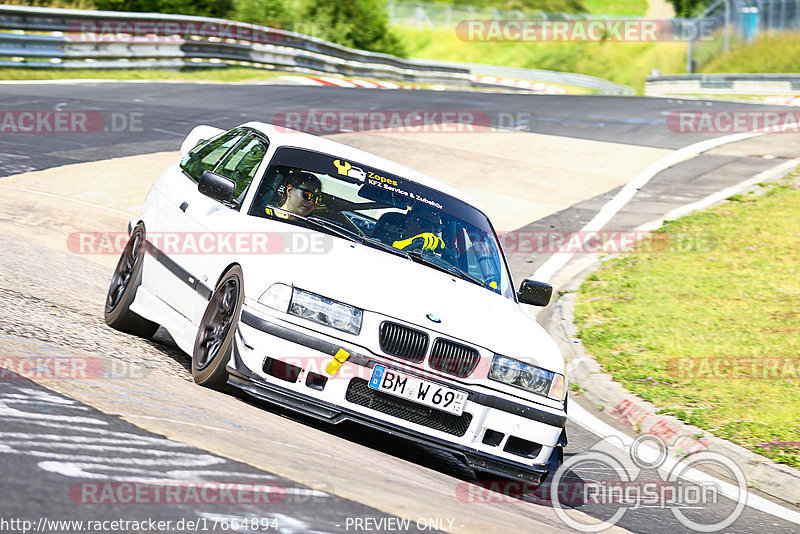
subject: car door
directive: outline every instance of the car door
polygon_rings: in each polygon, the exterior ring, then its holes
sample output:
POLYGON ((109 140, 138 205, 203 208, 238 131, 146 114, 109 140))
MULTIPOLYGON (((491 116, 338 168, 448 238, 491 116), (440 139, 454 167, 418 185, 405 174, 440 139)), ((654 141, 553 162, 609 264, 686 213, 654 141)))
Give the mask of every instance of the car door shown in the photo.
POLYGON ((253 253, 253 237, 248 230, 248 225, 241 220, 247 216, 242 207, 242 203, 261 166, 268 149, 269 143, 267 138, 252 131, 240 140, 219 162, 212 171, 236 183, 232 203, 227 204, 198 193, 199 197, 193 199, 186 211, 191 224, 200 237, 197 243, 199 253, 191 255, 185 258, 186 269, 197 279, 197 291, 204 299, 195 301, 193 312, 193 320, 198 324, 206 307, 208 291, 213 290, 222 269, 231 263, 237 261, 237 255, 253 253))
POLYGON ((212 207, 223 208, 221 204, 199 193, 197 183, 205 170, 214 170, 220 163, 249 133, 245 130, 237 128, 223 133, 201 144, 186 153, 178 165, 166 170, 157 180, 148 203, 150 207, 146 217, 148 240, 153 248, 155 262, 151 269, 144 269, 143 284, 171 307, 197 324, 194 316, 195 300, 208 298, 209 288, 198 276, 196 271, 202 252, 198 240, 202 238, 203 228, 197 214, 206 214, 212 207))

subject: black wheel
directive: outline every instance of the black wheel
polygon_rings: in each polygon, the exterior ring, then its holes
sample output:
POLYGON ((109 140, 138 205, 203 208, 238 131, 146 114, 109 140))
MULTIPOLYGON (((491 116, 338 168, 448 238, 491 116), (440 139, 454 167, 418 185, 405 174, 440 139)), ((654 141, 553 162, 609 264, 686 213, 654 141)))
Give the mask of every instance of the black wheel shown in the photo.
POLYGON ((105 305, 105 322, 111 327, 121 331, 148 339, 152 337, 159 328, 158 324, 143 318, 129 309, 134 299, 141 280, 145 248, 145 231, 143 223, 135 227, 115 269, 109 288, 105 305))
POLYGON ((192 357, 192 373, 196 383, 216 390, 228 390, 226 364, 231 355, 234 335, 241 311, 243 300, 243 276, 241 266, 235 265, 229 269, 219 282, 204 313, 196 339, 192 357))

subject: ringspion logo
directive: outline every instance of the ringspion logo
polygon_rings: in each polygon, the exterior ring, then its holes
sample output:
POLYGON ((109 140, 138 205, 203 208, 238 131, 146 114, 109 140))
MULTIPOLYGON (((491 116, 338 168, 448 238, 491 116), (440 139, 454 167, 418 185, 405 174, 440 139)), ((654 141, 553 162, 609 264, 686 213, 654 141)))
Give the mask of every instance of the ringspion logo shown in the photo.
POLYGON ((556 514, 568 527, 583 532, 601 532, 618 523, 629 510, 636 510, 643 507, 669 510, 682 525, 695 532, 715 532, 723 530, 735 522, 743 511, 747 501, 747 480, 741 468, 730 458, 720 453, 704 450, 690 455, 679 461, 669 457, 667 444, 657 436, 645 433, 626 446, 618 436, 609 436, 599 441, 588 450, 572 456, 564 462, 554 474, 549 486, 549 498, 556 514), (722 484, 715 479, 694 474, 703 469, 722 472, 731 482, 736 491, 724 513, 699 517, 691 513, 691 509, 718 505, 723 495, 722 484), (596 517, 571 512, 576 504, 600 504, 600 514, 596 517), (642 475, 656 471, 658 479, 643 479, 642 475))

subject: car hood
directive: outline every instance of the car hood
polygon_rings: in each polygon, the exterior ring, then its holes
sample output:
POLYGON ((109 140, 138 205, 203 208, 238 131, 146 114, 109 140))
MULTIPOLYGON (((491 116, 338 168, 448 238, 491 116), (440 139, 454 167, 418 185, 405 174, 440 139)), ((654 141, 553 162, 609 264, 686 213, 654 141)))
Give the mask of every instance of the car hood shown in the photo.
POLYGON ((271 282, 282 282, 372 312, 395 318, 450 337, 563 374, 564 362, 557 345, 542 327, 515 302, 475 284, 393 254, 342 239, 326 236, 326 252, 313 254, 304 253, 276 254, 258 258, 258 265, 244 271, 249 295, 260 295, 271 282), (266 273, 291 273, 282 280, 266 277, 269 282, 253 280, 254 268, 266 273), (428 313, 437 316, 442 323, 435 323, 427 318, 428 313))

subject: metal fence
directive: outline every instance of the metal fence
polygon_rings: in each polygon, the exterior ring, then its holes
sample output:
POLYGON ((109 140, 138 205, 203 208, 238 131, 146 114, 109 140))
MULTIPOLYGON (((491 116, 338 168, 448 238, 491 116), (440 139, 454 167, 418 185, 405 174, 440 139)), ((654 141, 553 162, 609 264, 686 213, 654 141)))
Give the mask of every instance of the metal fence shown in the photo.
POLYGON ((759 32, 796 30, 800 29, 800 0, 717 0, 695 19, 713 21, 716 26, 729 28, 730 38, 751 42, 759 32))
MULTIPOLYGON (((602 14, 566 13, 525 12, 520 10, 506 10, 494 8, 419 2, 398 2, 390 1, 387 8, 390 23, 422 27, 455 25, 462 21, 470 20, 584 20, 610 18, 602 14)), ((775 30, 779 31, 800 29, 800 0, 717 0, 697 18, 714 21, 721 27, 727 23, 739 38, 750 39, 760 31, 775 30)), ((614 19, 633 18, 629 17, 614 16, 614 19)))
POLYGON ((733 47, 752 43, 760 32, 800 31, 800 0, 716 0, 693 20, 696 26, 704 28, 704 32, 696 34, 694 39, 688 39, 687 72, 692 73, 720 53, 728 52, 733 47))
POLYGON ((0 33, 0 66, 32 67, 127 68, 134 67, 216 67, 228 65, 241 65, 304 72, 317 72, 427 83, 468 84, 470 74, 468 69, 402 59, 390 55, 351 49, 319 39, 284 30, 212 18, 157 14, 58 9, 0 5, 0 29, 8 30, 0 33))
POLYGON ((535 80, 546 83, 586 88, 605 95, 635 95, 636 91, 629 86, 615 83, 605 79, 582 74, 552 71, 539 69, 520 68, 481 64, 437 61, 431 61, 435 64, 452 66, 469 69, 472 74, 483 76, 493 76, 499 78, 502 86, 502 79, 523 80, 535 80))
POLYGON ((800 74, 795 75, 787 74, 685 74, 653 77, 648 78, 645 87, 645 94, 649 96, 666 96, 686 94, 700 95, 709 94, 726 95, 745 94, 768 95, 800 95, 800 74))
MULTIPOLYGON (((426 60, 405 60, 389 55, 356 50, 290 31, 218 19, 157 14, 55 9, 0 5, 0 67, 95 68, 209 68, 237 65, 303 72, 382 78, 423 83, 439 83, 451 85, 470 85, 478 74, 587 88, 603 94, 633 94, 632 88, 591 76, 532 69, 516 69, 487 65, 472 65, 426 60)), ((497 83, 508 89, 508 83, 497 83)))

